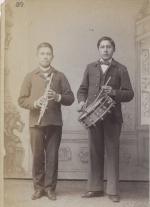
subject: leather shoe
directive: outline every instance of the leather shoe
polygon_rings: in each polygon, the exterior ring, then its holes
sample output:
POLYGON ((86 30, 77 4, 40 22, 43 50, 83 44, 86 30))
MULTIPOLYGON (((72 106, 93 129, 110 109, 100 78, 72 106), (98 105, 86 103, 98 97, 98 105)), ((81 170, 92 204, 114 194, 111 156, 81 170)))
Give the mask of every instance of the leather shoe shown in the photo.
POLYGON ((51 190, 48 190, 47 193, 47 197, 51 200, 56 200, 56 195, 55 191, 51 190))
POLYGON ((85 192, 82 196, 82 198, 86 198, 99 197, 104 196, 104 192, 102 191, 87 191, 89 192, 85 192))
POLYGON ((38 199, 42 197, 44 195, 43 190, 35 190, 35 191, 32 196, 31 199, 34 200, 38 199))
POLYGON ((109 195, 109 199, 113 201, 114 202, 120 202, 120 196, 118 195, 109 195))

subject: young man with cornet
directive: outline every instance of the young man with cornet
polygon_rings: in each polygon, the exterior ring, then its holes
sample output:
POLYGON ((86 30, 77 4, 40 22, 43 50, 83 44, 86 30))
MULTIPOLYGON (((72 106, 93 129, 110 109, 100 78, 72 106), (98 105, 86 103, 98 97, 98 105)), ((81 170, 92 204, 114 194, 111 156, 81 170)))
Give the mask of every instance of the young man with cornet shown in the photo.
POLYGON ((58 152, 60 144, 62 133, 62 118, 61 105, 70 106, 74 101, 74 96, 68 81, 63 73, 58 71, 51 66, 51 64, 53 57, 53 48, 49 43, 45 42, 38 45, 37 50, 37 54, 39 65, 36 69, 31 72, 27 74, 22 85, 18 102, 21 107, 28 109, 30 113, 29 120, 30 137, 31 141, 31 147, 33 155, 33 163, 32 170, 34 189, 34 193, 32 196, 33 200, 37 199, 41 197, 46 193, 47 197, 51 200, 56 200, 56 194, 55 190, 57 181, 58 167, 58 152))

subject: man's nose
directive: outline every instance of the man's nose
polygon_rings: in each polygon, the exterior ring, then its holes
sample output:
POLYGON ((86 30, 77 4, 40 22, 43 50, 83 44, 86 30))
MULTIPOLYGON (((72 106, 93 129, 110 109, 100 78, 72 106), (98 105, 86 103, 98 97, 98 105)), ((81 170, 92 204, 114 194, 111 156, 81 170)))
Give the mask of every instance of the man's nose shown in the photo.
POLYGON ((44 55, 44 59, 47 59, 48 57, 48 55, 44 55))
POLYGON ((107 47, 104 47, 104 52, 107 52, 107 47))

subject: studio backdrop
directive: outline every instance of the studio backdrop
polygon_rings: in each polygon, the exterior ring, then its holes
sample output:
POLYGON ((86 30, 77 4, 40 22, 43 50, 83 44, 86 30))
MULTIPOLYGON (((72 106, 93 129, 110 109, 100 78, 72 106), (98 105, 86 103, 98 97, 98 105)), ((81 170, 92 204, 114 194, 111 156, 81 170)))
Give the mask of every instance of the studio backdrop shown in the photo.
MULTIPOLYGON (((49 42, 54 47, 54 59, 52 64, 56 69, 65 73, 70 83, 75 96, 85 69, 88 63, 98 60, 98 53, 96 45, 98 40, 101 36, 109 36, 115 41, 116 45, 115 59, 127 66, 135 94, 134 99, 129 103, 122 105, 124 120, 123 128, 120 140, 120 179, 125 180, 148 180, 148 127, 140 124, 148 124, 150 116, 150 29, 150 1, 146 0, 128 0, 124 1, 120 0, 75 0, 46 0, 42 1, 38 0, 29 0, 25 1, 7 0, 5 8, 5 89, 5 135, 4 139, 5 149, 4 167, 5 177, 26 178, 31 178, 32 156, 30 146, 28 123, 28 111, 21 109, 18 105, 17 100, 22 82, 26 74, 36 68, 37 64, 36 53, 36 48, 39 43, 44 42, 49 42)), ((66 179, 87 179, 88 153, 88 148, 87 131, 82 127, 78 121, 77 104, 77 99, 71 107, 63 107, 63 119, 64 123, 62 140, 59 152, 59 178, 66 179)))

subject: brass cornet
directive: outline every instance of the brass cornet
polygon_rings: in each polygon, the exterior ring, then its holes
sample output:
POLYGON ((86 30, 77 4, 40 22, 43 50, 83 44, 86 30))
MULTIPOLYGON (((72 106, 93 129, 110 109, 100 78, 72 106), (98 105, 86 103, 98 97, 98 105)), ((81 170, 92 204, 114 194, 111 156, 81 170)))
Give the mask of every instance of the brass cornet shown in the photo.
POLYGON ((49 81, 45 89, 44 96, 43 94, 44 99, 44 103, 43 101, 42 105, 40 109, 40 113, 39 118, 37 124, 40 125, 42 117, 43 117, 48 105, 48 100, 49 102, 48 96, 48 92, 50 89, 51 84, 53 76, 53 73, 52 73, 49 79, 49 81))

